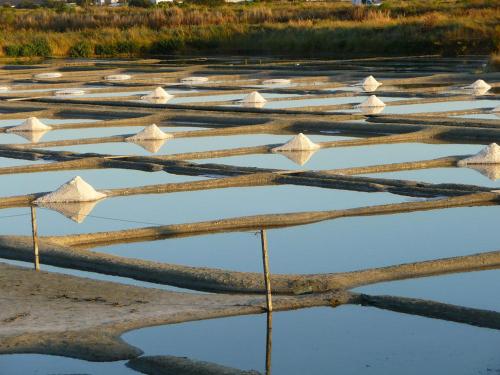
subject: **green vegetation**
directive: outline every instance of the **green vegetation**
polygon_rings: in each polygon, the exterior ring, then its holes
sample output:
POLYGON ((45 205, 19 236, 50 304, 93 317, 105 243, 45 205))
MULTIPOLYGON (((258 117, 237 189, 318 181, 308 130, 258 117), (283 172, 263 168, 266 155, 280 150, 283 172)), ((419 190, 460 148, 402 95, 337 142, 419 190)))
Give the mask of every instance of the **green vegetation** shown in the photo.
POLYGON ((386 0, 382 6, 377 8, 351 6, 349 2, 257 2, 246 4, 222 4, 217 0, 188 0, 181 4, 165 4, 155 7, 143 8, 144 2, 136 0, 137 7, 110 8, 80 7, 69 9, 0 9, 0 56, 24 57, 29 56, 68 56, 79 57, 102 56, 148 56, 181 53, 198 54, 258 54, 343 57, 412 55, 423 54, 440 54, 449 56, 463 54, 495 54, 500 50, 500 6, 498 0, 386 0))

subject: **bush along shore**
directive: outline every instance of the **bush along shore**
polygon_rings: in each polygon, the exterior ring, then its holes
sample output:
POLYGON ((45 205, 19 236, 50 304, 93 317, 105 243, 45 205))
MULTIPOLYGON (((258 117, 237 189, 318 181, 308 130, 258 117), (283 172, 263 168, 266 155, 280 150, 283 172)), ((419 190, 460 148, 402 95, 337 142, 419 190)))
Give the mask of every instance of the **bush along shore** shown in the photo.
MULTIPOLYGON (((32 9, 0 8, 0 57, 20 58, 25 57, 139 57, 186 53, 214 55, 220 54, 277 55, 312 57, 319 56, 344 57, 395 56, 425 54, 439 54, 445 56, 468 54, 497 54, 500 48, 500 6, 497 1, 481 0, 459 1, 416 0, 406 1, 387 0, 381 7, 356 7, 347 2, 295 2, 291 3, 259 2, 244 4, 201 4, 193 1, 146 8, 134 7, 107 8, 103 7, 77 7, 57 10, 44 8, 32 9)), ((491 59, 498 65, 498 54, 491 59)))

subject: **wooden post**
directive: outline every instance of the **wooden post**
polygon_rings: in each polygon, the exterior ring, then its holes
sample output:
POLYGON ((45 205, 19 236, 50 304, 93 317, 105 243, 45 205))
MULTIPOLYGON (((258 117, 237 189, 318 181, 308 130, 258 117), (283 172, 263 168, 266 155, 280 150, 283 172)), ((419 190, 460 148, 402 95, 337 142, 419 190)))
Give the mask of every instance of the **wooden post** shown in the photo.
POLYGON ((265 285, 266 289, 266 293, 267 311, 272 313, 272 306, 271 285, 269 268, 268 247, 266 233, 264 229, 262 229, 261 232, 262 256, 263 260, 264 276, 265 285))
POLYGON ((34 206, 31 206, 31 212, 32 230, 33 238, 34 260, 34 267, 36 271, 40 271, 39 256, 38 236, 37 231, 36 212, 34 206))
POLYGON ((267 375, 271 375, 271 365, 272 343, 272 311, 268 311, 267 314, 267 323, 266 344, 266 362, 265 367, 266 369, 265 374, 267 375))

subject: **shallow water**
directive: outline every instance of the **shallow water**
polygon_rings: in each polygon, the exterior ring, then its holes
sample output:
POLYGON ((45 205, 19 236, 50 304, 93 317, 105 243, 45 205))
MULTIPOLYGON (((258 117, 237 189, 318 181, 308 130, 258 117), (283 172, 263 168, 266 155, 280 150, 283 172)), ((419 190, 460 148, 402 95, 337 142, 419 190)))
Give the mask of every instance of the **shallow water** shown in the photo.
MULTIPOLYGON (((61 119, 43 118, 39 118, 40 121, 47 125, 55 125, 73 123, 86 123, 102 121, 97 119, 87 118, 69 118, 61 119)), ((21 125, 26 119, 4 119, 0 121, 0 127, 15 126, 21 125)), ((6 143, 1 138, 0 139, 1 143, 6 143)), ((7 134, 0 133, 0 137, 7 134)), ((31 116, 28 113, 26 117, 27 118, 31 116)))
MULTIPOLYGON (((286 142, 294 136, 292 135, 247 134, 249 135, 232 135, 222 136, 200 137, 176 138, 167 140, 163 145, 156 153, 157 155, 217 150, 257 146, 270 144, 274 144, 278 145, 286 142)), ((50 148, 54 150, 64 150, 82 153, 91 152, 124 155, 134 154, 135 155, 148 155, 152 154, 137 144, 124 142, 119 143, 107 143, 88 145, 66 146, 50 148)), ((310 136, 311 140, 316 142, 348 139, 348 137, 330 136, 310 136)))
POLYGON ((475 170, 472 165, 468 167, 460 168, 436 168, 408 171, 390 172, 386 173, 370 174, 364 175, 371 177, 393 179, 410 180, 431 183, 447 183, 466 184, 491 187, 496 188, 500 188, 500 166, 483 166, 493 174, 497 173, 498 177, 492 175, 488 176, 480 172, 483 170, 475 170))
MULTIPOLYGON (((144 129, 143 126, 125 126, 120 127, 103 127, 89 128, 67 129, 60 129, 48 131, 42 135, 38 142, 43 142, 61 140, 86 138, 107 137, 121 135, 132 135, 144 129)), ((23 134, 4 133, 0 133, 0 144, 9 144, 28 143, 30 142, 21 135, 23 134)), ((181 127, 167 126, 160 126, 163 132, 172 133, 182 131, 193 131, 203 129, 199 127, 189 127, 185 126, 181 127)))
POLYGON ((274 153, 228 157, 213 159, 196 160, 195 163, 216 163, 241 166, 251 166, 263 168, 288 169, 309 169, 316 170, 344 168, 423 160, 455 155, 468 155, 479 152, 484 146, 478 145, 443 144, 401 143, 399 144, 385 144, 365 146, 327 148, 316 151, 304 165, 300 165, 292 161, 284 153, 274 153))
MULTIPOLYGON (((500 207, 455 208, 446 210, 419 212, 371 217, 353 217, 288 228, 268 230, 270 268, 273 273, 313 273, 344 272, 447 257, 472 254, 483 251, 497 250, 496 218, 500 212, 500 207)), ((260 235, 251 232, 218 234, 172 239, 143 243, 118 244, 94 250, 122 256, 193 266, 202 266, 252 272, 261 272, 260 235)), ((363 206, 366 202, 360 202, 351 206, 363 206)), ((383 200, 370 204, 384 204, 383 200)))
MULTIPOLYGON (((449 101, 430 103, 399 105, 389 105, 383 108, 380 114, 388 115, 390 114, 395 115, 421 113, 435 113, 453 111, 457 111, 496 107, 500 104, 500 100, 485 100, 481 99, 475 100, 474 99, 467 101, 449 101)), ((354 113, 360 113, 359 109, 353 109, 349 110, 342 110, 339 112, 354 113)))
MULTIPOLYGON (((359 306, 343 306, 336 308, 320 308, 274 313, 272 367, 273 373, 292 375, 337 373, 342 374, 483 374, 500 373, 500 362, 497 350, 500 340, 499 331, 359 306)), ((498 206, 458 208, 378 216, 341 218, 302 226, 267 230, 271 273, 276 274, 346 272, 498 250, 498 206)), ((107 198, 90 205, 73 216, 41 207, 36 208, 39 234, 43 236, 122 230, 157 225, 184 223, 260 214, 339 209, 413 201, 417 199, 386 193, 367 193, 300 186, 280 185, 107 198)), ((123 338, 149 355, 178 355, 244 369, 265 370, 266 315, 253 315, 146 328, 126 333, 123 338)), ((249 231, 222 233, 98 247, 92 250, 118 256, 175 264, 262 273, 260 233, 249 231)), ((485 146, 480 145, 403 143, 323 149, 302 158, 294 154, 260 154, 198 160, 193 162, 281 169, 330 169, 432 159, 446 156, 475 154, 485 146)), ((356 292, 426 299, 480 309, 500 310, 500 302, 490 290, 500 282, 500 269, 373 284, 357 288, 356 292)), ((202 180, 209 176, 195 177, 127 170, 110 169, 64 171, 0 176, 0 197, 53 190, 77 174, 99 189, 202 180)), ((51 374, 137 374, 124 366, 126 361, 95 363, 51 356, 19 354, 0 356, 0 375, 51 374)), ((402 179, 432 183, 461 183, 500 188, 500 169, 476 170, 469 168, 433 168, 366 175, 371 177, 402 179)), ((156 153, 168 154, 286 143, 293 135, 252 134, 168 140, 156 153)), ((329 91, 342 90, 354 91, 351 97, 307 98, 293 94, 262 94, 270 100, 264 107, 273 109, 358 103, 367 97, 356 88, 340 87, 329 91)), ((435 113, 497 107, 500 100, 472 100, 389 106, 381 113, 399 115, 424 112, 435 113)), ((44 134, 41 140, 46 141, 133 134, 141 130, 141 126, 56 130, 44 134)), ((0 235, 31 235, 30 207, 0 209, 0 235)), ((166 89, 176 96, 168 104, 200 104, 211 102, 233 107, 247 94, 211 94, 210 90, 200 96, 182 96, 196 91, 174 87, 166 89)), ((59 150, 126 155, 151 155, 137 144, 120 143, 55 147, 59 150)), ((42 270, 148 287, 182 291, 186 290, 123 278, 46 266, 41 253, 42 270)), ((117 98, 145 95, 148 91, 137 91, 106 93, 95 92, 70 98, 117 98)), ((48 162, 0 158, 0 167, 48 162)), ((41 119, 48 124, 56 124, 99 121, 95 119, 41 119)), ((315 142, 350 139, 333 132, 327 135, 309 137, 315 142)), ((0 144, 27 142, 17 135, 0 133, 0 144)), ((491 113, 452 116, 458 118, 495 120, 500 118, 491 113)), ((182 127, 161 127, 166 132, 198 130, 187 123, 182 127)), ((7 113, 0 122, 0 127, 21 124, 22 119, 8 119, 7 113)), ((380 96, 385 103, 405 99, 380 96)), ((393 91, 404 87, 383 85, 381 89, 393 91)), ((8 261, 29 268, 29 263, 8 261)), ((244 78, 247 84, 259 83, 244 78)))

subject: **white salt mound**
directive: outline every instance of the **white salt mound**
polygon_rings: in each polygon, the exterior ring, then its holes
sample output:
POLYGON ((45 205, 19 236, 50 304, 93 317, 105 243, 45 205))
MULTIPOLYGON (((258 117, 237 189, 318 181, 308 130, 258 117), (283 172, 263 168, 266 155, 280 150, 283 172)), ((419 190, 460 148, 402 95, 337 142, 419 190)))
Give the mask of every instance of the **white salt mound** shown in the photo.
POLYGON ((247 95, 242 101, 244 103, 266 103, 267 101, 261 94, 256 91, 254 91, 247 95))
POLYGON ((355 107, 358 107, 356 108, 373 107, 385 107, 385 103, 375 96, 376 95, 372 95, 369 97, 364 101, 355 107))
POLYGON ((53 79, 62 77, 62 74, 58 72, 46 72, 48 73, 43 73, 35 74, 33 77, 33 78, 38 79, 53 79))
POLYGON ((308 137, 301 133, 299 133, 286 143, 281 146, 273 148, 272 152, 295 151, 312 151, 316 150, 320 148, 320 146, 311 141, 308 137))
POLYGON ((480 90, 488 90, 492 87, 483 80, 479 79, 480 80, 477 80, 473 83, 470 85, 464 87, 465 89, 480 90))
POLYGON ((161 87, 157 87, 150 93, 142 97, 142 99, 149 100, 162 100, 167 101, 172 98, 173 98, 173 95, 172 95, 167 92, 161 87))
POLYGON ((267 79, 269 80, 265 80, 261 83, 264 85, 287 85, 291 84, 291 80, 289 79, 267 79))
POLYGON ((84 202, 95 201, 106 197, 106 194, 97 191, 80 177, 76 176, 75 178, 59 187, 58 189, 35 200, 35 204, 50 202, 84 202))
POLYGON ((209 81, 209 78, 205 77, 197 76, 189 76, 191 77, 187 77, 180 79, 180 82, 184 84, 201 84, 205 83, 209 81))
POLYGON ((66 89, 62 90, 58 90, 54 92, 54 95, 56 96, 60 96, 77 95, 81 95, 85 94, 85 92, 84 90, 72 89, 66 89))
POLYGON ((105 77, 105 80, 110 81, 123 81, 131 79, 132 77, 131 75, 123 74, 116 74, 112 75, 109 75, 105 77))
POLYGON ((361 83, 362 86, 378 86, 382 85, 382 83, 377 81, 371 74, 370 76, 366 77, 361 83))
POLYGON ((126 138, 127 141, 132 141, 132 142, 136 141, 153 140, 162 140, 172 138, 174 137, 170 134, 164 133, 156 124, 152 124, 144 128, 144 129, 133 136, 126 138))
POLYGON ((471 164, 500 164, 500 147, 496 143, 492 143, 486 147, 477 154, 459 161, 458 164, 460 166, 465 166, 471 164))
POLYGON ((10 88, 7 86, 0 86, 0 91, 9 91, 10 88))
POLYGON ((31 117, 27 119, 22 123, 23 124, 13 127, 12 127, 6 130, 8 132, 45 132, 53 128, 44 124, 39 120, 35 117, 31 117))

